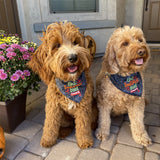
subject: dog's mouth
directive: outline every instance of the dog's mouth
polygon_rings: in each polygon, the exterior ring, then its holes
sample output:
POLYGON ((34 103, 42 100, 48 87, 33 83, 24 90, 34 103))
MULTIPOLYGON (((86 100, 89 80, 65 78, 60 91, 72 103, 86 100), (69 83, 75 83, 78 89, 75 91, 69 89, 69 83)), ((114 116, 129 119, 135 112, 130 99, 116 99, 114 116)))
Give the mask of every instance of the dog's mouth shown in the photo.
POLYGON ((143 65, 144 61, 144 59, 143 58, 139 58, 134 60, 133 59, 132 63, 137 66, 139 66, 143 65))
POLYGON ((72 65, 67 68, 68 72, 72 74, 77 72, 78 68, 78 66, 76 65, 72 65))

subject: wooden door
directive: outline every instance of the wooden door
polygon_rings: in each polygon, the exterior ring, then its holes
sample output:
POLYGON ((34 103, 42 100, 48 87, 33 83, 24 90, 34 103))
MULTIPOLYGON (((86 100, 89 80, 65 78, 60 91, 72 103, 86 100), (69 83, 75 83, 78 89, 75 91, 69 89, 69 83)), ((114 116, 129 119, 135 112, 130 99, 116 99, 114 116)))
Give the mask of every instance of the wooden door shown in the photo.
POLYGON ((14 33, 21 34, 19 22, 18 12, 17 9, 16 0, 0 0, 0 30, 4 30, 7 33, 14 33))
POLYGON ((144 11, 143 26, 143 30, 147 41, 152 42, 160 42, 160 0, 145 0, 144 7, 144 11))

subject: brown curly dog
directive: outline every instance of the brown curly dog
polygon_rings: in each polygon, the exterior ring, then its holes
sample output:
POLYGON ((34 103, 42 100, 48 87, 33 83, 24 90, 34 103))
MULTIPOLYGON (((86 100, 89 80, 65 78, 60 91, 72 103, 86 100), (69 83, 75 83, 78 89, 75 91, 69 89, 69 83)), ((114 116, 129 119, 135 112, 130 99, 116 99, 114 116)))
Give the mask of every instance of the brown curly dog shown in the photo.
POLYGON ((110 38, 108 43, 103 61, 101 70, 96 80, 97 94, 97 100, 99 112, 99 126, 96 132, 96 137, 99 139, 105 140, 109 137, 110 131, 110 127, 111 121, 110 114, 118 115, 128 113, 130 119, 132 135, 135 141, 140 144, 146 146, 151 144, 151 140, 148 135, 145 129, 144 122, 145 95, 144 84, 144 80, 142 71, 144 70, 147 64, 150 57, 150 52, 148 48, 141 29, 134 27, 124 26, 126 27, 116 29, 113 34, 110 38))
POLYGON ((89 70, 96 48, 94 40, 89 36, 85 36, 70 22, 58 22, 49 25, 44 33, 43 32, 42 43, 33 55, 31 60, 28 64, 30 68, 34 71, 39 74, 40 78, 49 86, 46 93, 46 105, 45 109, 46 115, 42 138, 41 139, 41 145, 44 147, 49 147, 55 144, 57 141, 58 135, 63 138, 68 135, 68 128, 73 126, 73 118, 75 119, 76 135, 77 140, 79 147, 83 149, 89 147, 93 145, 93 141, 91 131, 92 112, 93 90, 93 83, 91 78, 89 74, 89 70), (63 128, 62 132, 60 128, 66 127, 66 132, 64 128, 63 128))

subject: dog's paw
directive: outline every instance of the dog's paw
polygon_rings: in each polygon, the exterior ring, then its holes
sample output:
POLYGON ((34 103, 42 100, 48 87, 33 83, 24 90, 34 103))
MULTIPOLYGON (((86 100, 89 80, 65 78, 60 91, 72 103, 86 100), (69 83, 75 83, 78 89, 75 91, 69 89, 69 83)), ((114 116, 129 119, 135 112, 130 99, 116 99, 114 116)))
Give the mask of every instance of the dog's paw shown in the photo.
POLYGON ((55 143, 56 145, 56 141, 49 141, 45 140, 42 136, 41 140, 40 145, 45 148, 49 148, 53 146, 55 143))
POLYGON ((93 139, 91 138, 86 138, 83 140, 79 140, 78 145, 81 149, 85 149, 90 147, 93 146, 93 139))
POLYGON ((152 140, 151 140, 146 132, 144 133, 143 134, 134 136, 134 140, 139 144, 144 145, 142 146, 147 146, 152 144, 152 140))
POLYGON ((98 128, 95 133, 95 135, 97 138, 98 139, 103 141, 108 139, 109 138, 109 134, 106 134, 108 133, 104 130, 100 128, 98 128))

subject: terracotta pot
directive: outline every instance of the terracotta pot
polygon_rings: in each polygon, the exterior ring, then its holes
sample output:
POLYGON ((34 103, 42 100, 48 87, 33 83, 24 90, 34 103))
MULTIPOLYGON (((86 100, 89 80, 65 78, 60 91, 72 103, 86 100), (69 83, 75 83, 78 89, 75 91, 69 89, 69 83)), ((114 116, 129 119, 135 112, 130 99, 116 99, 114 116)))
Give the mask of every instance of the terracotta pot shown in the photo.
POLYGON ((5 139, 3 130, 0 126, 0 159, 3 157, 5 149, 5 139))
POLYGON ((16 97, 13 101, 1 102, 0 103, 0 126, 2 126, 2 128, 3 128, 5 132, 10 133, 25 119, 26 107, 26 100, 27 92, 24 92, 24 93, 16 97))

